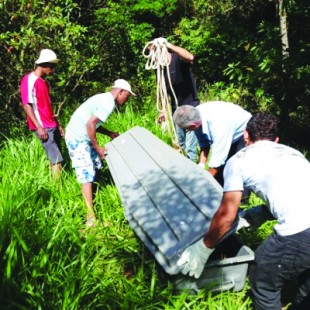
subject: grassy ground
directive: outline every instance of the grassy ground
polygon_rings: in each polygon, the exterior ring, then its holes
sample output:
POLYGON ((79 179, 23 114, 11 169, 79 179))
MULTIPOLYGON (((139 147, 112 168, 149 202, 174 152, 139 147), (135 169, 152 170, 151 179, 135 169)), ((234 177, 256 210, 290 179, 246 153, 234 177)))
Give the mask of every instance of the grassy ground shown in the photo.
MULTIPOLYGON (((7 140, 0 151, 0 276, 0 301, 1 309, 211 309, 223 309, 240 310, 252 309, 250 300, 248 296, 249 288, 247 283, 242 291, 237 293, 228 291, 215 295, 205 291, 192 295, 186 292, 178 293, 173 290, 173 285, 163 276, 154 259, 136 237, 133 231, 124 217, 122 205, 106 165, 99 178, 95 201, 95 212, 103 224, 89 231, 85 231, 85 212, 79 186, 68 161, 59 180, 53 181, 49 173, 48 162, 43 151, 35 137, 31 137, 7 140)), ((114 114, 109 124, 110 128, 122 132, 136 125, 146 127, 164 140, 169 141, 155 124, 155 115, 134 114, 129 106, 124 114, 114 114)), ((255 247, 269 233, 269 229, 263 229, 261 234, 254 235, 242 235, 255 247)), ((101 143, 109 141, 101 137, 101 143)))

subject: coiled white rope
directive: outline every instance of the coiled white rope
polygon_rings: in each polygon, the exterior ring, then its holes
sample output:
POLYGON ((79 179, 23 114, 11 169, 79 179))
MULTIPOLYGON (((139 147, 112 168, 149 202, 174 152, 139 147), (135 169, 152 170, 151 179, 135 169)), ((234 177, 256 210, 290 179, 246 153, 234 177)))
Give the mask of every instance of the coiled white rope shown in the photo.
POLYGON ((171 58, 170 54, 168 50, 169 44, 166 39, 162 38, 157 38, 152 41, 148 42, 145 46, 142 53, 147 60, 145 67, 146 70, 156 70, 157 83, 156 96, 156 105, 157 109, 160 113, 164 113, 168 131, 173 143, 178 144, 177 134, 173 122, 172 115, 172 111, 167 91, 167 87, 165 77, 165 73, 168 78, 169 86, 174 97, 175 102, 177 107, 178 105, 177 99, 173 89, 171 79, 169 67, 170 66, 171 58))

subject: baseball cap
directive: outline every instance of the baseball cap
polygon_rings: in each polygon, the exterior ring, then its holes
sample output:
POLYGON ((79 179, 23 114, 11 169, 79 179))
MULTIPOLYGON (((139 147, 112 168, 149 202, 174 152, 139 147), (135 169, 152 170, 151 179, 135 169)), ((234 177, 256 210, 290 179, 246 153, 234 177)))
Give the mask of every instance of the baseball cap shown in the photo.
POLYGON ((57 59, 57 55, 52 50, 48 49, 42 49, 40 53, 40 54, 39 58, 35 61, 36 64, 47 63, 58 63, 59 61, 59 59, 57 59))
POLYGON ((134 96, 136 96, 136 94, 132 92, 130 84, 125 80, 123 79, 118 79, 114 81, 114 86, 113 84, 112 88, 119 88, 125 90, 126 90, 132 94, 134 96))

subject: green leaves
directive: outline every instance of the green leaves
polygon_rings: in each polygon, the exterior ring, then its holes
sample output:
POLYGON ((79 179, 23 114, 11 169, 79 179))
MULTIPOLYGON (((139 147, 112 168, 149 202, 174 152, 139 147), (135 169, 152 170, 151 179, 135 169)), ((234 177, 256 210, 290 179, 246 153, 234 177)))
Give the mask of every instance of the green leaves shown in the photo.
POLYGON ((169 14, 175 11, 177 2, 176 0, 169 1, 167 0, 159 0, 155 1, 147 0, 139 0, 133 5, 132 9, 137 13, 144 14, 142 13, 152 14, 157 17, 159 18, 163 18, 166 14, 169 14))

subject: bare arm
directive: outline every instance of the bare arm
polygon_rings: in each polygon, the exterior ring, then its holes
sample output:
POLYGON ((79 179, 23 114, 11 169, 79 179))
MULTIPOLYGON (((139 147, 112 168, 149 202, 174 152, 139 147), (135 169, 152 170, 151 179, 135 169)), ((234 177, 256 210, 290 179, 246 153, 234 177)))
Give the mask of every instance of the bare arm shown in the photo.
MULTIPOLYGON (((202 150, 201 148, 199 159, 199 163, 198 163, 200 166, 205 168, 205 166, 207 162, 210 149, 208 148, 203 148, 202 150)), ((216 168, 209 168, 208 170, 210 174, 214 177, 218 172, 218 169, 216 168)))
POLYGON ((214 215, 210 225, 210 227, 204 238, 205 245, 209 248, 214 248, 219 240, 228 232, 232 225, 237 215, 238 209, 242 196, 242 191, 234 191, 230 192, 226 192, 224 193, 220 207, 214 215))
POLYGON ((30 118, 33 123, 36 127, 38 131, 38 134, 41 140, 46 140, 48 137, 46 130, 43 128, 37 119, 34 112, 32 107, 31 104, 23 104, 23 108, 28 117, 30 118))
POLYGON ((99 127, 98 129, 97 127, 97 132, 98 132, 102 134, 106 135, 112 138, 113 139, 117 137, 118 135, 119 137, 119 133, 115 132, 113 132, 105 128, 101 127, 99 127))
POLYGON ((206 164, 206 162, 207 162, 210 149, 208 148, 201 148, 199 158, 199 163, 206 164))
MULTIPOLYGON (((199 164, 203 165, 202 164, 206 165, 207 162, 210 149, 208 148, 202 148, 200 152, 199 160, 199 164)), ((216 176, 218 172, 218 169, 216 168, 209 168, 208 170, 212 176, 216 176)))
POLYGON ((65 132, 61 125, 59 123, 58 126, 61 136, 64 137, 65 133, 65 132))
POLYGON ((231 227, 237 215, 238 208, 242 193, 241 191, 236 191, 232 192, 225 192, 220 207, 213 217, 209 230, 204 237, 187 248, 182 254, 177 262, 177 266, 179 266, 182 273, 185 274, 189 273, 189 275, 199 279, 203 271, 205 264, 214 250, 217 244, 225 235, 231 227))
POLYGON ((105 148, 100 147, 97 140, 96 133, 96 124, 101 120, 96 117, 97 116, 93 116, 86 122, 87 132, 92 144, 99 156, 103 159, 105 158, 105 148))
POLYGON ((218 169, 216 168, 209 168, 208 170, 213 177, 215 177, 217 175, 218 171, 218 169))
POLYGON ((183 48, 175 45, 169 44, 169 49, 170 51, 175 53, 179 55, 184 61, 191 63, 193 63, 194 59, 194 55, 190 53, 190 52, 183 48))

